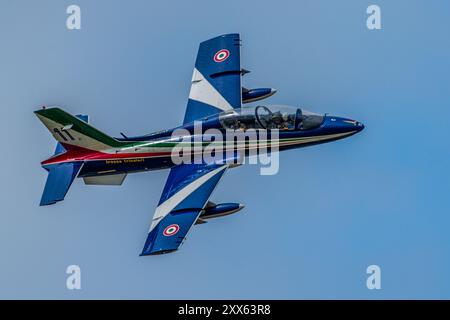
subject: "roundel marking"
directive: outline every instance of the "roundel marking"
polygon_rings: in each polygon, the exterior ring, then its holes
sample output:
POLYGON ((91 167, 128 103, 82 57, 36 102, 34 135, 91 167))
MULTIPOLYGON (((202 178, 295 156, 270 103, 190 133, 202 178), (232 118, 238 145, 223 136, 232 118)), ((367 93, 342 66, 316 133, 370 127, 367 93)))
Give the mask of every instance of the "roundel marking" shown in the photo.
POLYGON ((220 49, 214 56, 214 61, 219 63, 224 61, 229 57, 230 53, 227 49, 220 49))
POLYGON ((175 224, 173 224, 168 226, 164 229, 163 234, 165 236, 172 236, 176 234, 179 230, 180 229, 179 225, 175 224))

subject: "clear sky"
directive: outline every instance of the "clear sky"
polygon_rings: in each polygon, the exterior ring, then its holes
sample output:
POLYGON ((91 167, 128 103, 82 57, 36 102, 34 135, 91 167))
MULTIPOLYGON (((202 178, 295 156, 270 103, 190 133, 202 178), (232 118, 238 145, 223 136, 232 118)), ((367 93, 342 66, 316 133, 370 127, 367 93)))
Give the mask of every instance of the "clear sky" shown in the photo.
POLYGON ((0 1, 0 107, 3 115, 0 130, 3 141, 0 188, 0 298, 151 298, 167 299, 262 298, 266 299, 335 298, 450 298, 450 203, 449 190, 450 84, 449 1, 364 0, 344 1, 81 1, 0 1), (240 32, 243 40, 242 66, 253 71, 242 80, 245 87, 275 87, 279 92, 267 102, 303 106, 310 110, 355 118, 367 126, 362 133, 341 141, 282 153, 279 174, 261 177, 257 166, 240 167, 227 172, 212 197, 215 202, 241 202, 247 206, 241 213, 194 227, 183 247, 175 254, 139 258, 168 170, 130 175, 121 187, 87 187, 77 178, 63 203, 45 207, 38 206, 47 173, 38 164, 53 152, 55 142, 32 112, 42 105, 58 105, 72 113, 90 114, 92 124, 111 135, 147 133, 181 124, 199 42, 223 33, 240 32), (78 264, 82 271, 82 290, 66 290, 66 266, 78 264), (366 26, 366 7, 372 3, 381 7, 382 30, 369 31, 366 26), (69 31, 66 27, 66 7, 78 3, 82 13, 81 30, 69 31), (373 264, 382 267, 381 290, 366 289, 366 267, 373 264))

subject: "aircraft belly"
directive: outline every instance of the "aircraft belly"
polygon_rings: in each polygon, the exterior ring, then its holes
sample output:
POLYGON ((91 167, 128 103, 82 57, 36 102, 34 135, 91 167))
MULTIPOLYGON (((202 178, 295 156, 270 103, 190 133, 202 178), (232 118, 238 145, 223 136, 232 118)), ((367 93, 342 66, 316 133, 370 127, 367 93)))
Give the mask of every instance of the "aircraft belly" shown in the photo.
POLYGON ((175 165, 172 162, 170 157, 156 157, 154 158, 141 158, 119 159, 86 161, 78 176, 78 177, 82 177, 100 175, 138 172, 170 168, 175 165))

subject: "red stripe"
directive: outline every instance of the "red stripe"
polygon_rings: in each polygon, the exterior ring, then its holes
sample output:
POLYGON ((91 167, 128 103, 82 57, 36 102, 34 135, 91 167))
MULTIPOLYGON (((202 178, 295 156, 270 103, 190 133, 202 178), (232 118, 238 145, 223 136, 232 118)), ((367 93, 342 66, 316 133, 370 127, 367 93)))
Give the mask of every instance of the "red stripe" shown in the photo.
POLYGON ((71 145, 63 144, 63 145, 67 152, 50 158, 40 163, 43 165, 46 165, 65 162, 79 161, 92 160, 107 160, 112 159, 135 158, 144 158, 162 156, 167 155, 171 156, 171 152, 165 152, 131 153, 123 153, 111 154, 92 150, 84 148, 71 145))
MULTIPOLYGON (((121 153, 113 154, 101 152, 67 144, 63 143, 63 145, 67 152, 50 158, 40 163, 43 165, 46 165, 59 163, 76 161, 97 160, 111 160, 129 158, 148 158, 162 156, 170 156, 172 152, 165 152, 131 153, 121 153)), ((301 143, 301 141, 297 141, 291 142, 280 143, 279 146, 289 145, 293 145, 301 143)))

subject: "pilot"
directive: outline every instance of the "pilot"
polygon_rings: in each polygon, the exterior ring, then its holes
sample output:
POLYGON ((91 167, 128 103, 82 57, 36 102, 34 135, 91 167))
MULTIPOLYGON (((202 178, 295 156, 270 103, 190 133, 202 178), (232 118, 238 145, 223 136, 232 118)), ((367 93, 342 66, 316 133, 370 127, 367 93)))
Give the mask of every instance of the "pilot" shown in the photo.
POLYGON ((281 112, 277 111, 279 112, 273 113, 273 114, 271 118, 271 122, 273 123, 273 127, 280 129, 283 127, 283 117, 281 113, 281 112))
POLYGON ((289 123, 290 117, 288 113, 284 112, 282 115, 283 123, 283 130, 287 130, 289 127, 289 123))
POLYGON ((237 120, 235 120, 231 126, 230 126, 232 130, 238 130, 240 126, 240 122, 237 120))
POLYGON ((281 130, 288 130, 289 128, 289 120, 290 118, 288 113, 284 112, 285 113, 278 113, 277 116, 278 119, 277 119, 279 123, 277 124, 277 128, 281 130))

